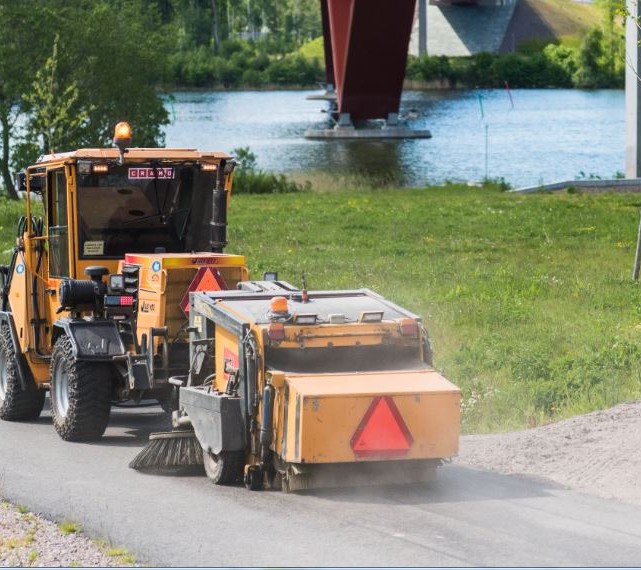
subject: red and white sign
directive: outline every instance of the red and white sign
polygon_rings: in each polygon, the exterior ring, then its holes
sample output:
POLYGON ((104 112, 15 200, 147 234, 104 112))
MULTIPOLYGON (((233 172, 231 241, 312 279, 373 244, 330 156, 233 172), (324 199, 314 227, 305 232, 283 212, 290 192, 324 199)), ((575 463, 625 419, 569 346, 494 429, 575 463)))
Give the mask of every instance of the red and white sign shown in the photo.
POLYGON ((376 456, 387 457, 402 456, 407 454, 413 442, 413 438, 394 401, 391 396, 379 396, 374 399, 361 421, 350 442, 353 452, 360 457, 369 457, 376 456))
POLYGON ((214 291, 227 290, 228 286, 219 271, 214 267, 200 267, 185 294, 180 304, 182 311, 188 316, 190 311, 189 300, 189 293, 200 291, 214 291))
POLYGON ((128 173, 128 177, 133 180, 154 179, 174 179, 174 168, 170 167, 144 168, 138 167, 136 168, 129 168, 128 173))

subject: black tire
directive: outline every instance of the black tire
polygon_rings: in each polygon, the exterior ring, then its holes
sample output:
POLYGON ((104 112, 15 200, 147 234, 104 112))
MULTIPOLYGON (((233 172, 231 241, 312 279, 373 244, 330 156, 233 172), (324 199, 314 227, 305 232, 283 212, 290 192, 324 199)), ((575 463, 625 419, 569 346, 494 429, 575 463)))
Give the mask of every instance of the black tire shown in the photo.
POLYGON ((214 454, 203 450, 203 459, 206 475, 215 485, 230 485, 239 481, 244 463, 244 453, 236 451, 223 451, 219 454, 214 454))
POLYGON ((179 404, 178 393, 177 389, 173 389, 158 397, 157 400, 163 411, 169 414, 179 409, 179 404))
POLYGON ((20 355, 16 355, 9 327, 2 326, 0 332, 0 419, 11 421, 19 421, 32 420, 38 418, 43 408, 46 394, 44 390, 39 390, 27 370, 27 390, 23 390, 19 379, 16 358, 20 355))
POLYGON ((264 473, 262 469, 256 466, 252 466, 247 472, 244 479, 245 486, 248 490, 255 491, 262 490, 263 486, 264 473))
POLYGON ((55 344, 51 360, 51 385, 50 394, 53 423, 58 435, 65 441, 83 441, 101 438, 108 424, 111 405, 112 370, 108 363, 78 361, 74 358, 71 341, 66 335, 62 335, 55 344))

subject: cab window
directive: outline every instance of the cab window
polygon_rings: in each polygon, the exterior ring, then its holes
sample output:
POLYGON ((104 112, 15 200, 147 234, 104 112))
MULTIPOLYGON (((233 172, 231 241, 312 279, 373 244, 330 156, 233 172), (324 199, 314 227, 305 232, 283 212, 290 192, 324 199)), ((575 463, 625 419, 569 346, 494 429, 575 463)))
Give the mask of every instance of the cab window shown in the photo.
POLYGON ((68 222, 67 209, 67 182, 63 169, 48 173, 47 182, 47 213, 49 244, 49 275, 53 277, 69 277, 68 222))

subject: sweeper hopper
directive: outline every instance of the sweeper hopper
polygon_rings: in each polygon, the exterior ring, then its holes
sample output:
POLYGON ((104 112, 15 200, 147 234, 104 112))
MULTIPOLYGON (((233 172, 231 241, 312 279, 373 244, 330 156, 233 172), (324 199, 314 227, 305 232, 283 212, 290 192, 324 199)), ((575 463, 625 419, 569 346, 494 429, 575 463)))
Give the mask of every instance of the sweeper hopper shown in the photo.
POLYGON ((423 482, 433 479, 437 464, 457 453, 459 436, 460 390, 432 368, 430 342, 419 318, 368 290, 302 292, 283 282, 243 282, 240 290, 191 293, 190 308, 190 374, 178 380, 180 409, 175 414, 176 426, 190 423, 203 450, 205 470, 215 484, 229 484, 243 478, 247 488, 280 487, 287 491, 311 488, 369 484, 423 482))

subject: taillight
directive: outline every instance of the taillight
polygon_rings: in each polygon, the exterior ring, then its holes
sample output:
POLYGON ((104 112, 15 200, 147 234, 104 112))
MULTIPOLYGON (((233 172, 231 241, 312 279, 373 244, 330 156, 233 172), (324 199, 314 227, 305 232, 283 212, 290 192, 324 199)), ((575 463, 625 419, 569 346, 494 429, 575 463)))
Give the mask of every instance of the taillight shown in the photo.
POLYGON ((402 319, 400 326, 401 334, 404 336, 417 336, 419 331, 418 322, 413 319, 402 319))
POLYGON ((268 335, 270 340, 278 342, 285 339, 285 329, 283 323, 271 323, 268 329, 268 335))

